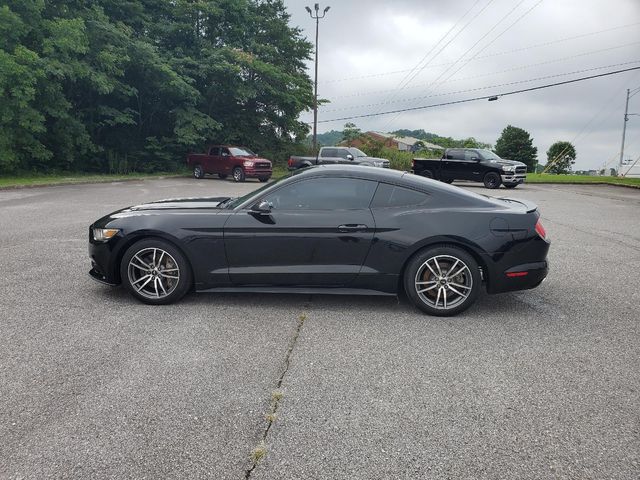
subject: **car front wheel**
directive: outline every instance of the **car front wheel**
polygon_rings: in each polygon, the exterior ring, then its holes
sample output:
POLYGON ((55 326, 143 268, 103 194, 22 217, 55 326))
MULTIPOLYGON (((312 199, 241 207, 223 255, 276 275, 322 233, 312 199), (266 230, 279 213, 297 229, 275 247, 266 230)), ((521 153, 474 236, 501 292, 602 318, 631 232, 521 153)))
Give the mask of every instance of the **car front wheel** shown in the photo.
POLYGON ((240 167, 235 167, 232 172, 232 175, 235 182, 244 182, 245 180, 245 174, 242 168, 240 167))
POLYGON ((426 313, 437 316, 450 316, 455 315, 467 309, 475 302, 481 287, 481 280, 478 265, 474 258, 464 250, 451 246, 440 246, 430 248, 419 253, 412 258, 405 271, 404 280, 405 291, 413 304, 426 313))
POLYGON ((139 241, 127 249, 122 259, 120 270, 122 282, 134 297, 147 304, 167 304, 175 302, 184 296, 191 287, 192 283, 192 276, 190 266, 183 254, 171 244, 160 239, 150 238, 139 241))
POLYGON ((496 189, 500 187, 501 183, 501 179, 499 175, 494 172, 490 172, 485 175, 484 180, 484 186, 489 189, 496 189))

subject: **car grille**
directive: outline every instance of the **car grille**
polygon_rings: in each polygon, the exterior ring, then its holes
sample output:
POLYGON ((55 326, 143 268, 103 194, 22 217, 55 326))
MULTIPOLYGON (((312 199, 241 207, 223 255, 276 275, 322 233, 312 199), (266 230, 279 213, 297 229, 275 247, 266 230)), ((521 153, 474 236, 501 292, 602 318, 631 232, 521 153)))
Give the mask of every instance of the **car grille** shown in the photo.
POLYGON ((384 162, 386 163, 383 163, 382 167, 385 168, 390 168, 390 163, 388 162, 384 162))
POLYGON ((254 168, 259 169, 270 169, 271 167, 272 166, 268 163, 264 162, 257 162, 259 163, 255 163, 254 168))
POLYGON ((518 166, 517 168, 516 166, 516 174, 526 174, 526 167, 522 166, 518 166))

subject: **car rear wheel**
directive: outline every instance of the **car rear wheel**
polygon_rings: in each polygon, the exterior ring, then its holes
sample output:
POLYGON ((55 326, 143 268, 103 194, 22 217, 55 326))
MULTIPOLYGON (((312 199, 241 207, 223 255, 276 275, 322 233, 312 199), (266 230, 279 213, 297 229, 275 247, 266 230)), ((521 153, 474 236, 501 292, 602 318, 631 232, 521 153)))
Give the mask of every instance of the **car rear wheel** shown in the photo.
POLYGON ((494 172, 490 172, 485 175, 484 180, 484 186, 489 189, 496 189, 500 187, 501 183, 501 179, 499 175, 494 172))
POLYGON ((225 179, 229 176, 226 174, 218 174, 219 178, 224 180, 225 179))
POLYGON ((205 174, 205 172, 202 166, 201 165, 197 165, 194 167, 193 174, 196 179, 200 179, 204 178, 205 174))
POLYGON ((504 184, 505 188, 512 189, 517 187, 518 186, 517 182, 516 184, 504 184))
POLYGON ((233 178, 235 182, 244 182, 245 180, 245 174, 242 168, 240 167, 235 167, 232 172, 233 178))
POLYGON ((133 296, 144 303, 157 305, 173 303, 183 297, 191 287, 192 283, 191 269, 184 255, 173 245, 160 239, 150 238, 138 242, 127 249, 122 260, 120 270, 123 283, 133 296))
POLYGON ((259 181, 263 183, 267 182, 269 179, 270 178, 266 178, 262 177, 264 178, 259 178, 259 181))
POLYGON ((475 302, 481 287, 481 279, 477 263, 472 256, 463 250, 452 246, 440 246, 430 248, 419 253, 412 258, 405 271, 404 280, 405 291, 415 306, 428 314, 438 316, 450 316, 455 315, 467 309, 475 302))

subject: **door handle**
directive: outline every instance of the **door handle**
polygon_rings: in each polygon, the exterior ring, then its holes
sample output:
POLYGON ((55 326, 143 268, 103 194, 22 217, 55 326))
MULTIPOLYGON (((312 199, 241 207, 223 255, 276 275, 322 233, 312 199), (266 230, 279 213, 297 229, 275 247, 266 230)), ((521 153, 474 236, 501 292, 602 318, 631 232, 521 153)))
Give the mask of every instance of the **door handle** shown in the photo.
POLYGON ((345 233, 361 231, 366 231, 368 227, 366 225, 360 224, 344 224, 338 226, 338 231, 341 233, 345 233))

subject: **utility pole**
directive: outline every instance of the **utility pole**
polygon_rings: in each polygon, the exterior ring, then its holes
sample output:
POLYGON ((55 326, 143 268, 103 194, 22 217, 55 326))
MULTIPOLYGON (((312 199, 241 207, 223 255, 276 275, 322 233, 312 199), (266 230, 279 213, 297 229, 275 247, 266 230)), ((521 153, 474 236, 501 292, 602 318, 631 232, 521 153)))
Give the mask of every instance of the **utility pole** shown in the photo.
POLYGON ((623 127, 622 140, 621 148, 619 165, 618 172, 618 177, 622 169, 624 152, 625 140, 626 130, 626 126, 628 119, 628 109, 630 94, 630 89, 627 89, 627 94, 626 99, 624 119, 623 127))
POLYGON ((624 120, 623 129, 622 140, 619 165, 618 174, 619 176, 621 171, 623 162, 624 150, 625 144, 626 126, 629 116, 640 116, 640 114, 636 113, 628 113, 629 99, 636 94, 640 92, 640 87, 631 90, 627 88, 627 95, 626 99, 624 120))
POLYGON ((316 20, 315 47, 315 67, 314 90, 314 112, 313 135, 313 148, 314 152, 317 152, 317 121, 318 99, 317 86, 318 88, 318 41, 319 19, 324 18, 330 7, 327 6, 320 17, 319 12, 319 3, 314 4, 315 16, 309 6, 305 7, 311 18, 316 20))

